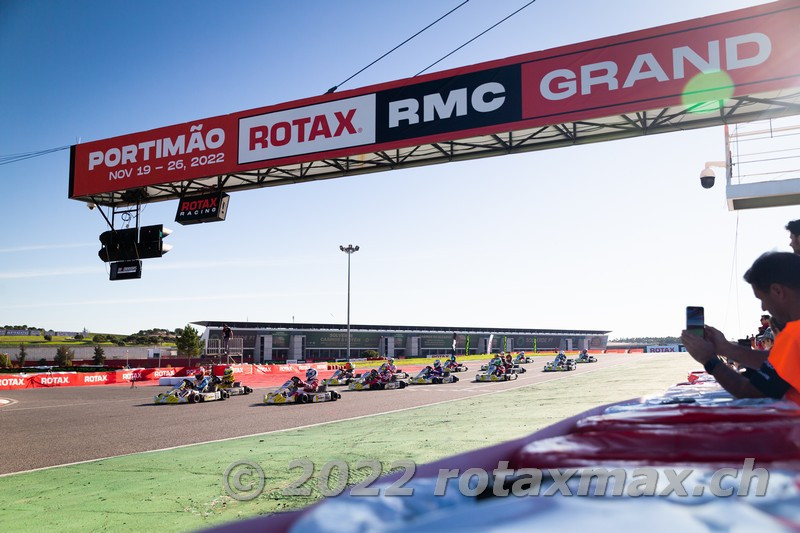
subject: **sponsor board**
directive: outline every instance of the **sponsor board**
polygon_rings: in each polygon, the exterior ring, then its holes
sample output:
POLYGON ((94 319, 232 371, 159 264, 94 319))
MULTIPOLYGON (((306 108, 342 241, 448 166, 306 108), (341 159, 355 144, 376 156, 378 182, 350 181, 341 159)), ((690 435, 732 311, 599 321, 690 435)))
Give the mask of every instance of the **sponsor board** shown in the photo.
POLYGON ((342 148, 375 143, 375 94, 368 95, 318 104, 310 106, 239 118, 238 131, 238 160, 240 164, 284 158, 295 155, 329 151, 342 148))
POLYGON ((470 66, 307 99, 225 115, 72 146, 69 197, 78 197, 291 164, 467 138, 474 135, 496 135, 543 126, 695 104, 794 88, 800 85, 800 64, 797 60, 796 30, 800 25, 800 4, 788 0, 470 66))
POLYGON ((175 221, 183 225, 188 225, 200 223, 219 221, 224 221, 226 217, 229 200, 229 195, 217 192, 213 194, 183 197, 179 200, 175 221))
POLYGON ((674 345, 648 346, 645 349, 645 353, 673 353, 681 351, 680 346, 676 344, 674 345))

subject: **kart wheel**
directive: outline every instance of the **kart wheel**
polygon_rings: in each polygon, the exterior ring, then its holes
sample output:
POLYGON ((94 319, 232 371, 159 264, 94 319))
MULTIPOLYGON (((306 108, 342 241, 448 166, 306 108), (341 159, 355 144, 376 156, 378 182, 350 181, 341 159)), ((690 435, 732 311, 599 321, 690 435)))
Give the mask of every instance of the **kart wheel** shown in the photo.
POLYGON ((305 394, 301 394, 298 396, 299 402, 300 403, 308 403, 309 401, 309 397, 305 394))
POLYGON ((195 403, 195 395, 191 394, 190 394, 187 399, 188 403, 195 403))
POLYGON ((202 403, 203 402, 205 401, 205 397, 201 394, 198 394, 197 397, 197 401, 202 403))
POLYGON ((406 382, 402 381, 400 381, 399 384, 399 388, 402 389, 406 387, 406 382))
POLYGON ((453 376, 453 383, 460 381, 458 380, 460 379, 456 376, 453 376))

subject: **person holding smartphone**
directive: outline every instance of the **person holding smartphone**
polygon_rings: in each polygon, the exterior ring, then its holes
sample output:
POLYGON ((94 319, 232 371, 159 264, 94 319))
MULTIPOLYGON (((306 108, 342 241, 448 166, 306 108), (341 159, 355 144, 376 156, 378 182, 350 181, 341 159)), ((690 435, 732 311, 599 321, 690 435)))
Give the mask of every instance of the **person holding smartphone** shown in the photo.
POLYGON ((704 365, 705 370, 714 376, 718 383, 736 398, 752 398, 759 397, 784 398, 800 404, 800 255, 781 252, 768 252, 759 257, 743 277, 752 287, 754 294, 761 302, 763 310, 769 311, 778 322, 785 324, 776 337, 771 351, 753 350, 727 341, 722 333, 712 327, 704 326, 705 336, 699 336, 684 330, 681 340, 689 353, 695 360, 704 365), (738 362, 747 369, 743 375, 726 365, 718 358, 719 354, 738 362))

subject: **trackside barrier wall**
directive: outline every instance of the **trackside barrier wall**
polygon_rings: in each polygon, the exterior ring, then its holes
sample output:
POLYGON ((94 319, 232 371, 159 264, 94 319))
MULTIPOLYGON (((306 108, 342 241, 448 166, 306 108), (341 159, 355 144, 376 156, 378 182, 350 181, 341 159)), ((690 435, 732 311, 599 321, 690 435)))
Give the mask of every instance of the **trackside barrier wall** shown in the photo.
MULTIPOLYGON (((178 367, 174 368, 147 368, 102 372, 63 372, 0 374, 0 390, 11 390, 32 388, 74 386, 125 384, 133 382, 149 382, 153 384, 157 383, 160 378, 191 376, 194 372, 195 368, 178 367)), ((310 368, 324 371, 336 369, 338 365, 316 364, 284 365, 245 365, 233 365, 235 375, 270 375, 284 373, 301 373, 310 368)), ((221 376, 226 365, 214 365, 213 370, 214 374, 221 376)))

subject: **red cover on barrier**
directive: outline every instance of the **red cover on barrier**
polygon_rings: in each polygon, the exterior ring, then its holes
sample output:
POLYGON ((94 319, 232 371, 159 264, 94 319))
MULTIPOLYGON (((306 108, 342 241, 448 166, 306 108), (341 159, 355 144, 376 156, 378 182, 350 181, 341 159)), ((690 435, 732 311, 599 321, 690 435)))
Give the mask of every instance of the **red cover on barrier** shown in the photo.
POLYGON ((783 409, 765 406, 751 407, 718 407, 711 409, 703 407, 683 405, 651 409, 644 411, 625 411, 597 416, 587 417, 578 421, 576 427, 576 432, 600 431, 611 431, 627 429, 634 429, 649 424, 658 424, 663 425, 676 424, 687 425, 696 424, 741 423, 766 422, 776 420, 793 420, 800 423, 800 409, 783 409))
POLYGON ((538 468, 592 466, 608 461, 658 465, 691 463, 714 464, 741 464, 746 458, 754 458, 757 463, 780 461, 800 461, 800 424, 794 419, 748 423, 684 424, 649 426, 638 429, 625 429, 574 433, 530 443, 515 453, 511 461, 511 468, 534 467, 538 468))

